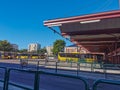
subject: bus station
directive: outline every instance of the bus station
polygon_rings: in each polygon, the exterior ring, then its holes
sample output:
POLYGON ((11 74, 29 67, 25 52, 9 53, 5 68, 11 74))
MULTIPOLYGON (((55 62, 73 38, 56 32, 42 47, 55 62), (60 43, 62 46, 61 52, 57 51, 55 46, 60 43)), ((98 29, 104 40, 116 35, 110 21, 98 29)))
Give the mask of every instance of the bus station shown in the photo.
POLYGON ((0 0, 0 31, 1 29, 0 38, 0 90, 120 90, 120 0, 58 0, 60 1, 54 0, 0 0))
MULTIPOLYGON (((91 53, 95 55, 103 54, 104 52, 104 58, 100 59, 102 63, 102 65, 106 65, 105 69, 109 66, 110 68, 117 67, 117 70, 111 69, 106 71, 103 67, 98 68, 101 69, 103 73, 99 72, 95 72, 93 67, 91 66, 95 63, 93 62, 83 62, 83 60, 76 60, 73 64, 70 60, 70 62, 57 62, 57 60, 45 62, 44 58, 42 65, 41 63, 42 59, 38 60, 20 59, 20 63, 18 59, 16 64, 11 63, 9 64, 0 63, 1 67, 0 68, 2 71, 1 75, 3 78, 0 82, 0 89, 3 90, 74 90, 72 89, 79 90, 119 90, 120 88, 119 73, 120 75, 120 24, 120 10, 116 11, 106 12, 100 13, 81 16, 78 16, 66 18, 57 19, 44 21, 44 26, 64 37, 70 41, 78 45, 78 47, 82 45, 84 47, 91 53), (80 66, 78 65, 82 64, 80 63, 92 65, 89 67, 84 67, 84 70, 87 69, 85 68, 90 69, 89 71, 82 71, 80 66), (57 32, 54 27, 59 27, 61 33, 57 32), (113 75, 111 71, 115 71, 118 72, 114 74, 113 75), (63 66, 64 64, 71 65, 67 67, 63 66), (76 64, 75 68, 72 67, 76 64), (110 75, 110 78, 106 77, 110 75), (110 73, 107 72, 110 71, 110 73), (50 63, 52 62, 53 64, 50 63)), ((99 62, 96 64, 100 64, 99 62)))
POLYGON ((69 36, 70 41, 76 43, 78 46, 81 45, 87 49, 87 50, 91 52, 95 52, 104 53, 105 55, 105 57, 104 62, 109 63, 116 64, 120 64, 120 29, 120 10, 116 10, 118 11, 105 12, 94 14, 87 15, 81 16, 70 17, 66 18, 50 20, 46 21, 44 21, 44 25, 50 29, 54 31, 55 30, 54 28, 55 26, 59 27, 60 31, 61 31, 61 35, 64 37, 69 36))
POLYGON ((81 46, 81 45, 86 48, 89 52, 100 53, 104 53, 104 59, 100 61, 107 65, 105 67, 111 66, 109 67, 113 68, 113 66, 117 66, 119 69, 120 65, 120 24, 120 10, 114 10, 116 11, 105 12, 93 14, 80 16, 76 16, 72 17, 64 18, 49 20, 44 21, 44 25, 54 32, 62 36, 72 42, 79 46, 81 46), (60 33, 58 32, 57 31, 54 27, 58 27, 60 29, 60 33), (112 64, 113 65, 108 65, 108 64, 112 64))

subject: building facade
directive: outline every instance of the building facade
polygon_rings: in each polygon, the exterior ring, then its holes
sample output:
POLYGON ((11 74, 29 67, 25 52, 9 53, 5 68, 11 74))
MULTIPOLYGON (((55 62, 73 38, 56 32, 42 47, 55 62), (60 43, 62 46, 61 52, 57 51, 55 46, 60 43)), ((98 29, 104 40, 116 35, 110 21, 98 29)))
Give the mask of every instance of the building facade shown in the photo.
POLYGON ((47 53, 48 57, 49 56, 53 55, 52 48, 53 50, 53 46, 48 46, 46 47, 47 53))
POLYGON ((16 44, 11 44, 12 47, 14 51, 18 50, 18 45, 16 44))
POLYGON ((88 53, 89 51, 83 47, 81 46, 71 45, 64 48, 64 50, 65 53, 72 53, 77 52, 84 53, 88 53))
POLYGON ((36 43, 32 43, 28 45, 28 52, 38 52, 36 51, 40 50, 41 46, 40 44, 36 43))

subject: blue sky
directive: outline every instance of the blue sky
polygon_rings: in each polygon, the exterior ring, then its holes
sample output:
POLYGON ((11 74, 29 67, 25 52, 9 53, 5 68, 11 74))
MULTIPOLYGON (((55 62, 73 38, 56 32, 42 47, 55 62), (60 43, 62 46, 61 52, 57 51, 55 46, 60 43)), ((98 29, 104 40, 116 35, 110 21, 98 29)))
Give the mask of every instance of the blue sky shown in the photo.
POLYGON ((107 11, 116 10, 118 9, 118 0, 0 0, 0 40, 7 40, 11 43, 17 44, 19 45, 19 49, 23 49, 27 48, 29 43, 40 43, 42 47, 53 45, 53 42, 57 39, 61 39, 65 40, 67 45, 73 44, 71 43, 60 36, 56 34, 54 34, 51 30, 46 27, 44 27, 43 22, 45 20, 53 19, 57 18, 61 18, 73 16, 77 16, 81 15, 94 13, 107 11))

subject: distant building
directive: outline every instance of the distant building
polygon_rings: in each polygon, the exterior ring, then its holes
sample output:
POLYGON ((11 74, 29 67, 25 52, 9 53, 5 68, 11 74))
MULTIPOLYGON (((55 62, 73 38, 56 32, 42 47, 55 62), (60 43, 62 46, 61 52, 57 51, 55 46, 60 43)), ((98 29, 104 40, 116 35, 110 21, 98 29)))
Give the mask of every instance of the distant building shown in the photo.
POLYGON ((37 43, 32 43, 28 45, 28 52, 37 52, 41 47, 41 45, 37 43))
POLYGON ((47 53, 48 56, 53 55, 52 48, 53 50, 53 46, 48 46, 46 47, 47 53))
POLYGON ((76 52, 85 53, 90 52, 88 50, 81 46, 71 45, 64 48, 64 50, 65 53, 71 53, 76 52))
POLYGON ((15 49, 15 51, 18 50, 18 45, 16 44, 11 44, 14 51, 15 49))

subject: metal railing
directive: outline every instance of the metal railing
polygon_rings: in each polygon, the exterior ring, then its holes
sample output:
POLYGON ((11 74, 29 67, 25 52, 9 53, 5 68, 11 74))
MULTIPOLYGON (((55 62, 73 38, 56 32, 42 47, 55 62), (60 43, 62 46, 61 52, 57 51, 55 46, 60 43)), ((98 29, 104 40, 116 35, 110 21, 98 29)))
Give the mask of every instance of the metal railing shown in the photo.
POLYGON ((85 87, 84 86, 85 89, 83 90, 89 90, 89 87, 87 81, 86 82, 85 78, 81 77, 79 77, 67 75, 62 74, 50 73, 42 71, 31 71, 27 70, 13 69, 9 69, 7 75, 7 77, 6 82, 7 80, 6 85, 6 89, 3 90, 8 90, 9 86, 10 85, 20 88, 30 90, 39 90, 39 86, 40 78, 39 80, 40 76, 38 75, 44 74, 56 76, 69 78, 78 79, 82 81, 84 83, 85 87), (15 83, 13 83, 9 81, 10 76, 10 72, 12 71, 16 71, 23 72, 31 73, 35 74, 34 81, 34 85, 33 89, 25 86, 24 85, 20 85, 15 83))
MULTIPOLYGON (((27 87, 23 85, 20 85, 12 82, 10 82, 10 75, 11 75, 11 71, 19 71, 20 72, 32 73, 32 74, 36 74, 35 71, 21 70, 21 69, 12 69, 12 68, 11 69, 8 69, 8 72, 7 72, 7 77, 6 77, 7 79, 6 79, 6 89, 5 90, 9 90, 9 85, 15 86, 15 87, 18 87, 18 88, 25 89, 25 90, 36 90, 29 87, 27 87)), ((34 86, 34 88, 37 86, 34 86)), ((35 77, 35 79, 37 78, 35 77)), ((36 80, 33 80, 36 81, 36 80)), ((34 82, 35 83, 35 82, 34 82)))
POLYGON ((79 72, 82 71, 96 72, 103 73, 105 79, 106 79, 110 76, 109 75, 108 73, 112 73, 110 72, 111 70, 113 74, 118 74, 120 73, 115 71, 120 70, 120 63, 119 65, 113 64, 105 64, 101 62, 102 63, 98 62, 90 62, 88 63, 84 61, 86 60, 80 60, 77 62, 71 62, 74 60, 69 60, 66 62, 62 62, 54 61, 54 64, 52 61, 52 66, 49 61, 43 65, 41 67, 41 62, 45 62, 45 59, 44 61, 38 60, 33 61, 35 60, 30 61, 32 60, 27 60, 29 63, 30 64, 32 62, 36 62, 32 64, 34 64, 34 66, 32 67, 29 65, 26 67, 31 68, 35 67, 34 68, 37 70, 38 70, 42 69, 40 70, 48 69, 55 70, 56 74, 59 70, 70 70, 70 68, 74 69, 76 72, 76 76, 79 76, 79 72), (113 68, 119 68, 114 70, 113 69, 113 68))
POLYGON ((7 68, 5 67, 0 67, 0 69, 3 69, 4 71, 4 78, 2 79, 0 79, 0 82, 3 83, 3 90, 5 90, 6 86, 6 83, 7 79, 6 81, 7 77, 6 79, 7 75, 7 68))
MULTIPOLYGON (((14 69, 12 68, 8 69, 4 67, 0 67, 0 69, 4 69, 5 70, 4 79, 2 80, 0 80, 1 83, 2 81, 3 85, 3 90, 8 90, 9 89, 9 85, 19 88, 27 90, 39 90, 39 87, 40 83, 39 85, 40 79, 41 74, 43 74, 55 76, 69 78, 77 79, 81 80, 84 84, 84 90, 90 90, 89 87, 89 85, 86 79, 82 77, 73 76, 69 75, 61 74, 53 73, 42 71, 28 70, 14 69), (34 86, 32 87, 25 86, 23 83, 23 85, 14 83, 10 81, 11 71, 15 72, 16 71, 22 73, 24 72, 29 74, 30 73, 34 74, 34 78, 32 79, 34 79, 33 83, 34 81, 34 86)), ((96 81, 95 81, 92 87, 92 90, 97 90, 98 89, 98 85, 101 83, 103 83, 113 85, 120 85, 120 81, 111 80, 101 79, 96 81)))
MULTIPOLYGON (((57 71, 59 69, 58 65, 59 67, 58 63, 60 62, 55 62, 55 72, 57 73, 50 73, 42 71, 38 71, 41 69, 39 69, 40 61, 36 61, 36 69, 33 69, 37 71, 34 71, 25 70, 17 69, 9 69, 4 67, 0 67, 0 69, 4 69, 5 71, 4 75, 4 79, 0 80, 1 83, 2 81, 3 85, 3 90, 8 90, 9 87, 7 86, 10 85, 21 88, 29 90, 34 90, 32 89, 37 90, 39 89, 39 77, 40 79, 39 75, 41 74, 45 74, 57 76, 72 78, 80 79, 84 82, 85 86, 85 90, 89 90, 88 84, 86 84, 87 82, 83 77, 79 78, 81 77, 77 77, 79 76, 80 67, 80 63, 75 63, 77 64, 76 71, 77 69, 76 73, 77 71, 77 76, 63 75, 65 74, 58 74, 57 71), (35 75, 34 82, 34 87, 32 88, 27 87, 23 85, 24 86, 20 85, 19 85, 9 81, 9 78, 11 74, 9 73, 12 71, 18 71, 22 72, 33 73, 35 75)), ((99 80, 95 82, 96 84, 93 85, 93 90, 97 90, 97 85, 99 83, 106 83, 111 84, 118 83, 120 82, 120 81, 113 81, 107 80, 108 81, 104 80, 99 80)), ((102 69, 105 71, 102 73, 106 74, 104 75, 106 80, 107 77, 108 77, 107 70, 108 69, 114 66, 114 64, 102 64, 102 69)), ((94 63, 90 63, 91 65, 91 71, 93 70, 94 72, 94 63)), ((119 67, 120 70, 120 65, 115 65, 115 67, 119 67)), ((85 62, 80 62, 83 63, 85 62)), ((120 84, 117 84, 119 85, 120 85, 120 84)))
POLYGON ((109 84, 116 85, 120 85, 120 81, 108 80, 104 79, 100 79, 100 80, 95 81, 93 85, 93 90, 97 90, 98 87, 97 86, 101 83, 109 84))
POLYGON ((89 86, 85 78, 81 77, 74 76, 62 74, 51 73, 42 71, 38 72, 41 74, 44 74, 56 76, 69 78, 78 79, 80 80, 84 83, 85 87, 84 86, 85 90, 89 90, 89 86))

